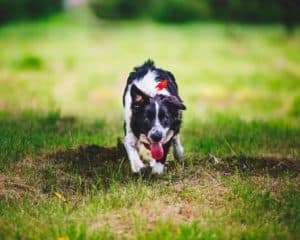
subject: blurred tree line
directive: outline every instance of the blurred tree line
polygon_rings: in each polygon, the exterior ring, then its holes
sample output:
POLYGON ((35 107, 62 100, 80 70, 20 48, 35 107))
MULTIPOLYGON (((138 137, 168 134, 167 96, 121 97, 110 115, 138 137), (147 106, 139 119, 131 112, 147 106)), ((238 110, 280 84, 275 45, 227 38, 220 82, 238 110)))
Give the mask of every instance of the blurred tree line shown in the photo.
POLYGON ((46 16, 51 14, 55 12, 61 11, 63 8, 63 0, 0 0, 0 24, 3 24, 12 21, 28 19, 34 19, 46 16))
MULTIPOLYGON (((86 0, 93 11, 99 18, 114 19, 129 19, 143 17, 147 17, 162 22, 178 23, 191 21, 206 20, 229 21, 251 23, 283 23, 289 33, 292 33, 295 25, 300 23, 300 0, 86 0)), ((14 20, 33 19, 48 15, 63 9, 65 0, 0 0, 0 24, 14 20)))
POLYGON ((231 21, 249 23, 283 23, 285 26, 288 32, 292 32, 295 25, 300 22, 300 0, 89 0, 91 8, 99 18, 118 19, 125 19, 141 17, 148 17, 161 22, 167 22, 178 23, 191 21, 204 20, 231 21))

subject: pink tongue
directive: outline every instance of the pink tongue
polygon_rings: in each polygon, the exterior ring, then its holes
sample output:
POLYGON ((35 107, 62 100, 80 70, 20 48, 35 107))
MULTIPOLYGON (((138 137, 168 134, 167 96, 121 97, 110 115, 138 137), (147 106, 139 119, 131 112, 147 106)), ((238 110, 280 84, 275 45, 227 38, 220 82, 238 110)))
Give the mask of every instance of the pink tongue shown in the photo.
POLYGON ((156 160, 159 160, 163 158, 164 152, 163 148, 161 143, 152 143, 151 145, 150 143, 150 148, 152 157, 156 160))

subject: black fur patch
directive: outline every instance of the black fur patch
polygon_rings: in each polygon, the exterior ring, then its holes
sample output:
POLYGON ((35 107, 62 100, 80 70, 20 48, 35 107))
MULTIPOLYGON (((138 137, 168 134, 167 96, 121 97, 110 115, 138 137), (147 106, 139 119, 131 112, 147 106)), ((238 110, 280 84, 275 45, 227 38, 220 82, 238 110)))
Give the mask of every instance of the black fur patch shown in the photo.
MULTIPOLYGON (((182 118, 181 110, 185 109, 185 106, 177 100, 175 104, 173 102, 176 97, 170 96, 157 95, 155 98, 150 97, 142 93, 143 95, 143 100, 140 102, 133 101, 131 106, 132 112, 131 124, 130 125, 133 132, 136 137, 139 138, 140 134, 145 134, 146 136, 155 123, 156 112, 155 101, 159 106, 158 118, 161 125, 166 128, 170 128, 176 134, 179 132, 182 118)), ((136 97, 135 93, 141 90, 136 91, 137 88, 134 86, 131 90, 132 97, 136 97)))

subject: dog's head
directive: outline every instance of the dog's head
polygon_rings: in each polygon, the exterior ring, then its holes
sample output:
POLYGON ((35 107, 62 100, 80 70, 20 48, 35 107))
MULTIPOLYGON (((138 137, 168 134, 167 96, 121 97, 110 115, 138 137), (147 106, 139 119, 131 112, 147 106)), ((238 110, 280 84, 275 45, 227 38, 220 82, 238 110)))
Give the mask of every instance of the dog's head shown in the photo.
POLYGON ((133 84, 130 91, 131 91, 132 105, 131 103, 132 117, 132 129, 137 133, 143 136, 143 141, 150 144, 151 153, 154 147, 154 151, 162 151, 162 145, 169 141, 171 136, 173 136, 172 131, 175 131, 180 128, 181 120, 181 111, 186 109, 180 98, 176 96, 170 96, 158 95, 154 97, 150 97, 144 93, 133 84))

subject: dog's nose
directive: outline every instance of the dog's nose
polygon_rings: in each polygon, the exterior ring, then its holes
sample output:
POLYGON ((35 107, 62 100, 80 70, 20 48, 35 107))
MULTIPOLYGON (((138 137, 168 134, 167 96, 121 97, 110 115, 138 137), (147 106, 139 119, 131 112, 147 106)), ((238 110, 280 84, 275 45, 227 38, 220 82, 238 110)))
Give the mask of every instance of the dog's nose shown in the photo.
POLYGON ((154 132, 150 135, 151 139, 155 142, 159 142, 162 138, 162 133, 160 131, 156 131, 154 132))

